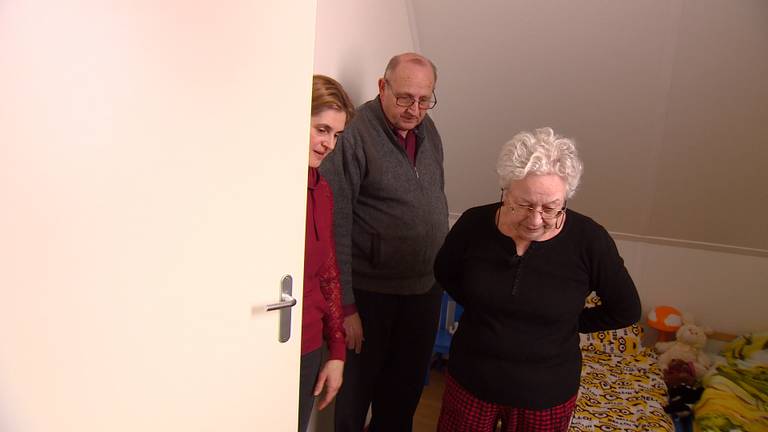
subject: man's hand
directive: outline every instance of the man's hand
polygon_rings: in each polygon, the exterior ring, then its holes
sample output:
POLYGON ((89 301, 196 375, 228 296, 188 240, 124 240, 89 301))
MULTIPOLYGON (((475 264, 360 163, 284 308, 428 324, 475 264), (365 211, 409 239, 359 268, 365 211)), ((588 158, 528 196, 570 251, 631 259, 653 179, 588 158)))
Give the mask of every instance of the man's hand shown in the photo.
POLYGON ((357 354, 361 353, 362 343, 364 339, 363 334, 362 324, 358 313, 355 313, 346 317, 343 324, 346 334, 347 349, 354 349, 357 354))
POLYGON ((340 360, 329 360, 324 365, 319 373, 317 381, 314 390, 314 395, 319 396, 325 388, 324 394, 318 404, 318 410, 322 410, 331 403, 337 394, 342 384, 343 378, 343 374, 344 362, 340 360))

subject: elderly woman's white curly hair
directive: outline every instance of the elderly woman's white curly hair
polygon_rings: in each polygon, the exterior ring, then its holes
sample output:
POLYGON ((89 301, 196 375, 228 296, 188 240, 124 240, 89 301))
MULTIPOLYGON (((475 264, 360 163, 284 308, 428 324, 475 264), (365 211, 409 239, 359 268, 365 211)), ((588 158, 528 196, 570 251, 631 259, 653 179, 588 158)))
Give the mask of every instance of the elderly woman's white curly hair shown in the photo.
POLYGON ((497 172, 501 188, 506 189, 512 181, 522 179, 530 174, 537 175, 543 175, 556 174, 563 178, 567 186, 566 198, 571 198, 578 187, 583 167, 572 139, 557 136, 551 127, 537 128, 533 133, 527 132, 520 132, 509 141, 503 145, 497 161, 497 172))

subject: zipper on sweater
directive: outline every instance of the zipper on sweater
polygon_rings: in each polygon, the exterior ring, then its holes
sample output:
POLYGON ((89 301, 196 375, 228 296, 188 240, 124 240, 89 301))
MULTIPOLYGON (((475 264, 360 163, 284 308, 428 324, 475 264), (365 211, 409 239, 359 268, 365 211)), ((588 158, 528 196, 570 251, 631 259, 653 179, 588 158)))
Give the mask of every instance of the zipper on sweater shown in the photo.
POLYGON ((420 179, 420 177, 418 169, 415 165, 414 167, 414 171, 417 179, 420 179))

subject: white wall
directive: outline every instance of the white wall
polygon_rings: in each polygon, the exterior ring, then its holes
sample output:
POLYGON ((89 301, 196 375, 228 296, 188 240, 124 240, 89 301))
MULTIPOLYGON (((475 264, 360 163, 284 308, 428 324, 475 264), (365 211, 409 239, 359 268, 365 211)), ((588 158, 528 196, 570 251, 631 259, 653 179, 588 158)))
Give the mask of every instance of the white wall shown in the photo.
POLYGON ((751 223, 727 209, 735 205, 743 215, 761 215, 768 209, 768 172, 762 165, 768 158, 768 121, 768 3, 763 0, 722 1, 710 0, 605 1, 601 0, 477 0, 472 2, 445 0, 413 0, 420 47, 441 69, 435 116, 445 143, 446 187, 451 208, 458 211, 498 197, 494 167, 500 146, 517 132, 547 125, 576 140, 585 165, 582 187, 568 206, 587 213, 613 231, 763 249, 768 252, 768 232, 758 220, 751 223))
MULTIPOLYGON (((338 80, 345 87, 356 106, 378 95, 377 81, 383 74, 386 64, 391 57, 399 53, 418 50, 418 42, 414 40, 409 12, 411 7, 409 0, 389 1, 365 0, 317 0, 316 40, 315 49, 315 73, 328 75, 338 80)), ((314 413, 310 426, 310 431, 333 431, 332 421, 333 405, 323 411, 314 413)))
POLYGON ((315 54, 315 72, 328 75, 338 80, 345 88, 356 105, 375 97, 377 93, 377 79, 383 75, 386 64, 391 57, 403 52, 416 50, 418 45, 412 36, 409 14, 410 5, 407 0, 392 1, 362 0, 318 0, 315 54))
POLYGON ((761 1, 676 0, 643 2, 491 0, 464 1, 412 0, 420 45, 441 71, 437 106, 433 116, 442 134, 446 156, 446 186, 450 209, 457 214, 470 207, 499 199, 494 165, 501 145, 519 130, 548 125, 576 140, 586 167, 581 187, 569 206, 592 217, 612 232, 631 233, 618 242, 640 292, 645 309, 665 303, 694 313, 698 321, 722 331, 738 333, 751 330, 768 330, 768 315, 759 310, 767 303, 768 233, 762 220, 741 215, 763 215, 768 209, 768 171, 764 169, 768 117, 768 3, 761 1), (655 237, 689 240, 670 245, 653 243, 655 237), (719 244, 712 248, 699 242, 719 244))
POLYGON ((617 245, 638 288, 645 315, 653 306, 668 305, 693 314, 696 321, 721 332, 739 334, 750 331, 768 331, 768 314, 764 311, 768 301, 768 259, 764 257, 651 243, 617 238, 617 245))
MULTIPOLYGON (((664 108, 658 101, 668 96, 678 62, 673 64, 680 17, 700 9, 690 1, 607 4, 599 1, 571 6, 559 2, 487 1, 471 3, 430 0, 402 0, 393 2, 340 0, 318 0, 315 71, 333 76, 345 86, 356 104, 376 95, 376 82, 390 56, 408 50, 420 51, 436 62, 439 71, 438 92, 439 104, 433 115, 445 141, 448 196, 454 218, 468 207, 498 198, 493 167, 499 146, 519 124, 531 128, 548 124, 564 124, 567 132, 586 124, 595 125, 579 138, 588 143, 608 121, 612 136, 626 136, 601 150, 583 149, 590 161, 581 200, 602 203, 603 209, 589 214, 606 223, 600 213, 615 214, 615 208, 624 212, 620 222, 642 227, 656 204, 654 168, 649 168, 630 179, 604 181, 624 169, 599 164, 601 160, 647 166, 662 152, 664 108), (560 49, 551 32, 537 30, 527 22, 546 20, 553 13, 565 21, 579 49, 587 50, 592 57, 608 56, 594 73, 585 70, 589 65, 573 51, 554 59, 548 49, 560 49), (536 78, 530 68, 533 56, 551 67, 541 76, 551 81, 545 97, 521 99, 523 92, 535 92, 540 86, 521 85, 521 80, 536 78), (642 203, 637 214, 625 212, 638 204, 603 199, 618 189, 634 192, 642 203), (532 29, 523 39, 499 41, 510 33, 513 24, 532 29), (503 11, 476 18, 480 5, 493 5, 503 11), (579 79, 563 98, 563 78, 579 79), (498 62, 514 63, 514 76, 498 68, 498 62), (593 18, 579 24, 576 17, 593 12, 593 18), (469 16, 474 16, 476 24, 465 30, 469 16), (615 76, 616 70, 627 70, 627 75, 615 76), (487 37, 494 43, 486 45, 481 37, 487 37), (562 62, 576 72, 569 74, 562 62), (458 113, 453 110, 461 106, 467 109, 458 113), (630 97, 640 102, 626 104, 630 97), (513 49, 526 54, 516 56, 513 49)), ((762 313, 767 297, 768 257, 651 243, 623 238, 616 241, 640 292, 645 312, 655 305, 669 304, 693 313, 699 321, 726 333, 768 329, 768 314, 762 313)), ((756 17, 765 17, 765 3, 749 2, 756 17)), ((708 12, 719 5, 709 1, 702 8, 708 12)), ((765 91, 765 86, 756 86, 755 91, 765 91)), ((752 228, 763 225, 755 220, 752 228)))

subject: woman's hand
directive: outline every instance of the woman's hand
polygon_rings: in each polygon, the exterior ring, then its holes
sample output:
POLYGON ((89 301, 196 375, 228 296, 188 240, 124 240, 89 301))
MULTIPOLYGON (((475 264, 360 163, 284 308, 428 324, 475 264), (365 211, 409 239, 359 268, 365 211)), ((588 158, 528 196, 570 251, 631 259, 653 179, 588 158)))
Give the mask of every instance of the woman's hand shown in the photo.
POLYGON ((355 313, 346 317, 343 324, 346 334, 347 349, 354 349, 356 354, 360 354, 362 347, 362 343, 364 339, 363 334, 362 324, 358 313, 355 313))
POLYGON ((324 409, 336 396, 342 384, 343 378, 343 374, 344 362, 340 360, 328 360, 323 366, 319 374, 314 390, 314 395, 319 397, 325 387, 325 392, 318 404, 318 410, 324 409))

